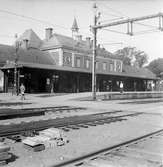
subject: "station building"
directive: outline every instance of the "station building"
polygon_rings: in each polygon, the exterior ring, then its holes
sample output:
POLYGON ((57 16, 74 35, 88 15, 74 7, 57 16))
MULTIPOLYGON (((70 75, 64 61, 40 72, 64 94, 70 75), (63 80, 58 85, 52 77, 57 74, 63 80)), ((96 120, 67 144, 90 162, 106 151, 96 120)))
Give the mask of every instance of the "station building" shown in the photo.
MULTIPOLYGON (((70 92, 78 92, 91 91, 92 71, 92 42, 91 38, 82 39, 82 36, 78 34, 79 29, 77 25, 76 19, 74 19, 73 27, 71 28, 72 32, 72 37, 65 36, 60 34, 54 33, 52 28, 47 28, 45 31, 45 39, 41 40, 35 32, 31 29, 25 31, 16 42, 19 43, 19 48, 16 53, 15 46, 0 45, 0 57, 6 60, 5 64, 1 69, 4 73, 4 92, 8 92, 13 89, 14 79, 14 75, 15 61, 17 58, 17 87, 19 87, 20 83, 24 83, 26 88, 26 92, 70 92)), ((119 87, 121 80, 124 84, 124 91, 144 91, 148 89, 148 82, 152 81, 156 81, 156 76, 152 72, 145 68, 137 68, 130 66, 123 65, 123 62, 120 60, 115 58, 113 54, 109 52, 104 48, 102 48, 98 44, 96 61, 97 91, 119 91, 119 87)))

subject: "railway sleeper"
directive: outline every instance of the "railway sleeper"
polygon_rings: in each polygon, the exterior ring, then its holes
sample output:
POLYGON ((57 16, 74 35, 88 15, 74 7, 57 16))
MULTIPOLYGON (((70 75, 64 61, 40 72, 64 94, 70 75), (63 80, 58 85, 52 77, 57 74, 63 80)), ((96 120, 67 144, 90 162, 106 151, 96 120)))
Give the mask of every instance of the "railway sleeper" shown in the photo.
POLYGON ((78 126, 74 125, 70 125, 66 126, 66 129, 71 129, 76 130, 80 129, 78 126))
POLYGON ((84 124, 79 124, 76 126, 83 128, 87 128, 90 127, 84 124))
POLYGON ((105 123, 101 121, 97 121, 97 122, 94 123, 98 125, 103 125, 105 123))
POLYGON ((98 126, 94 123, 85 123, 85 125, 92 126, 98 126))
POLYGON ((120 156, 124 157, 123 156, 131 158, 141 159, 146 161, 150 163, 156 164, 160 166, 161 164, 162 159, 161 156, 156 156, 149 154, 142 154, 139 152, 132 151, 128 151, 124 149, 125 150, 121 149, 123 150, 115 151, 111 152, 111 154, 116 156, 120 156))
POLYGON ((63 128, 58 128, 66 132, 69 132, 70 130, 71 129, 63 128))

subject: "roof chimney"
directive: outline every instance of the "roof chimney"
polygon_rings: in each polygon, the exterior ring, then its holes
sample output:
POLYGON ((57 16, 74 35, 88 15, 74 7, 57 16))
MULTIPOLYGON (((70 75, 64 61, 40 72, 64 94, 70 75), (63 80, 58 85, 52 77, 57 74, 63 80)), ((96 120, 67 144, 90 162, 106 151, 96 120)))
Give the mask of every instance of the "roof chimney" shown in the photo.
POLYGON ((25 49, 28 49, 29 45, 29 40, 27 39, 23 39, 23 46, 21 46, 25 49))
POLYGON ((93 46, 93 40, 91 40, 91 49, 93 46))
POLYGON ((86 43, 89 48, 91 47, 91 38, 90 37, 86 37, 86 43))
POLYGON ((82 35, 78 35, 78 41, 80 41, 81 43, 82 39, 82 35))
POLYGON ((45 39, 48 40, 52 37, 53 29, 51 28, 46 28, 45 31, 45 39))

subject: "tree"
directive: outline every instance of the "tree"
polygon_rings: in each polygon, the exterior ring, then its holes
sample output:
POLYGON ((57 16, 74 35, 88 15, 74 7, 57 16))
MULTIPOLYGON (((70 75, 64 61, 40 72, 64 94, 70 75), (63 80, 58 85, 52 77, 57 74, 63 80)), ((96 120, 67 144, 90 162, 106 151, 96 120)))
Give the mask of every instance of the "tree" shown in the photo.
POLYGON ((116 58, 118 58, 122 60, 125 65, 130 65, 139 67, 143 67, 144 64, 147 63, 148 58, 147 54, 143 51, 138 50, 134 47, 125 47, 125 48, 118 50, 114 53, 116 58))
POLYGON ((157 59, 156 59, 150 62, 148 66, 147 67, 147 68, 158 76, 163 72, 163 58, 159 58, 157 59))

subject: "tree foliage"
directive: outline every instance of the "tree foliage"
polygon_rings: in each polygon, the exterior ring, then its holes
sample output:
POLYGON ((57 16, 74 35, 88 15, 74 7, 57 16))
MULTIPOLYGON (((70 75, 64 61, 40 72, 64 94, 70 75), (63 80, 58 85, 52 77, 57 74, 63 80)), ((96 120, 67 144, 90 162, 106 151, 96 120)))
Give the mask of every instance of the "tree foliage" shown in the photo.
POLYGON ((143 67, 144 64, 148 62, 148 58, 147 54, 143 51, 138 50, 134 47, 125 47, 125 48, 117 50, 114 54, 115 54, 115 57, 121 59, 125 65, 130 65, 139 67, 143 67))
POLYGON ((147 68, 157 75, 159 76, 163 71, 163 58, 160 58, 156 59, 152 61, 151 61, 147 67, 147 68))

